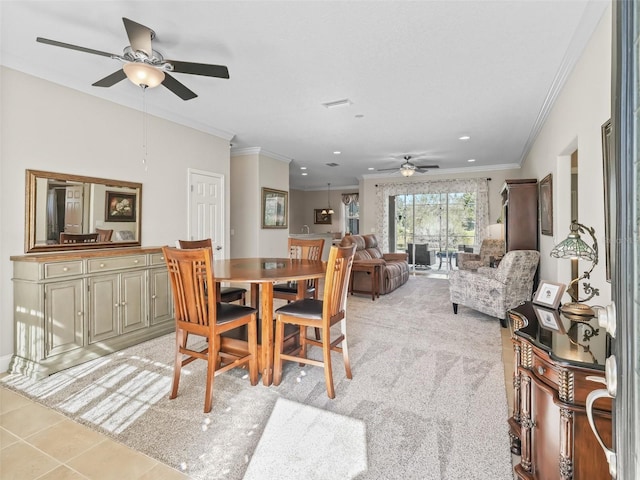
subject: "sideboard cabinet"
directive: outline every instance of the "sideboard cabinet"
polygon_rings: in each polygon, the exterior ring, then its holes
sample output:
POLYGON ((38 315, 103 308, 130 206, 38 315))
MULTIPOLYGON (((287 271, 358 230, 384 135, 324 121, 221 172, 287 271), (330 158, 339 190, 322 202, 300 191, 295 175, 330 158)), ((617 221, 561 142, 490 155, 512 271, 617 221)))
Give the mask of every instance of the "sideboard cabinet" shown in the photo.
POLYGON ((14 353, 8 370, 36 377, 42 377, 112 352, 170 332, 174 330, 172 299, 168 275, 161 248, 125 248, 28 255, 10 257, 13 262, 14 316, 14 353))
MULTIPOLYGON (((604 378, 604 365, 610 349, 610 341, 606 332, 598 327, 597 318, 585 317, 572 320, 558 311, 544 308, 527 302, 509 311, 515 360, 513 416, 509 420, 512 452, 520 456, 520 463, 514 466, 515 478, 530 480, 602 480, 611 478, 605 456, 589 426, 585 405, 587 394, 600 386, 586 377, 593 376, 604 378)), ((594 406, 594 420, 604 442, 611 446, 612 436, 611 399, 599 399, 594 406)))

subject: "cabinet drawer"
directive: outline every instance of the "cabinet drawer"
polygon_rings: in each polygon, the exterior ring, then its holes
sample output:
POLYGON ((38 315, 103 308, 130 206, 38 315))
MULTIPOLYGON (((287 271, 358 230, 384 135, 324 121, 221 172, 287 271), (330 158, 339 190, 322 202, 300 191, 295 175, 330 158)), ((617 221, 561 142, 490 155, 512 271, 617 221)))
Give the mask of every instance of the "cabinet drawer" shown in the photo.
POLYGON ((82 260, 76 261, 62 262, 52 263, 44 263, 44 278, 47 279, 63 277, 82 274, 82 260))
POLYGON ((150 259, 151 265, 165 265, 165 259, 163 254, 161 253, 155 253, 150 255, 150 259))
POLYGON ((555 366, 547 362, 538 356, 534 355, 533 359, 533 363, 532 370, 537 377, 546 383, 558 388, 559 382, 559 372, 555 366))
POLYGON ((121 257, 113 257, 98 259, 92 259, 88 260, 88 272, 91 273, 101 272, 128 268, 141 267, 146 266, 146 255, 135 255, 137 256, 121 257))

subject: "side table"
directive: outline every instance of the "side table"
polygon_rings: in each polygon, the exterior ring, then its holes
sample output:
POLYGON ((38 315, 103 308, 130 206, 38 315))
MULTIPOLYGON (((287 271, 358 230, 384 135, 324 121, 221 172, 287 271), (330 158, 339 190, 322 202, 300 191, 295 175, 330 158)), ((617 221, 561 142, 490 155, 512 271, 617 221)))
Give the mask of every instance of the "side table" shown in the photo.
POLYGON ((371 276, 371 292, 363 291, 357 291, 353 289, 353 273, 351 276, 349 290, 351 294, 356 293, 371 293, 372 301, 375 301, 375 298, 380 296, 379 280, 380 274, 380 263, 376 262, 354 262, 352 266, 352 272, 360 271, 369 273, 371 276))

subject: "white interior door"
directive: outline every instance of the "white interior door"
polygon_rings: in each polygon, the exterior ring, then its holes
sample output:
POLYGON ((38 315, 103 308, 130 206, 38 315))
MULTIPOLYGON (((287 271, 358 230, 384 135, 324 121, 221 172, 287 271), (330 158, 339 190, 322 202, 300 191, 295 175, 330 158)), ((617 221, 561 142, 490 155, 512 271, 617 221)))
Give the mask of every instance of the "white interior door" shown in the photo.
POLYGON ((189 169, 189 224, 188 231, 190 240, 195 240, 211 238, 215 260, 226 258, 225 249, 225 231, 224 214, 225 210, 224 197, 224 176, 209 172, 189 169))

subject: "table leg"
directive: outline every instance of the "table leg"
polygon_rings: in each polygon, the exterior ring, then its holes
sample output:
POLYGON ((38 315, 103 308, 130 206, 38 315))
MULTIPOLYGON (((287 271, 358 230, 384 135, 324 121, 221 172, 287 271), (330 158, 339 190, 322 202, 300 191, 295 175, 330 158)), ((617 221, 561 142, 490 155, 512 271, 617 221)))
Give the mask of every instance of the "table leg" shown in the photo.
POLYGON ((261 297, 262 323, 262 334, 261 338, 263 371, 262 374, 263 383, 266 387, 272 384, 273 376, 273 358, 274 342, 273 319, 273 282, 264 282, 262 285, 261 297))

